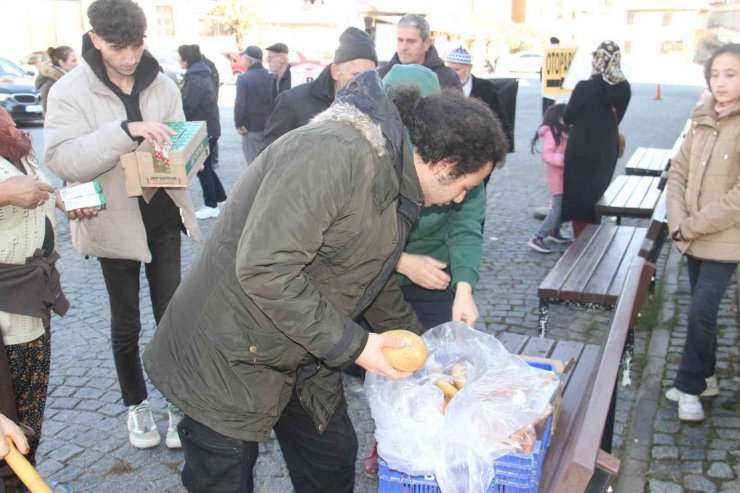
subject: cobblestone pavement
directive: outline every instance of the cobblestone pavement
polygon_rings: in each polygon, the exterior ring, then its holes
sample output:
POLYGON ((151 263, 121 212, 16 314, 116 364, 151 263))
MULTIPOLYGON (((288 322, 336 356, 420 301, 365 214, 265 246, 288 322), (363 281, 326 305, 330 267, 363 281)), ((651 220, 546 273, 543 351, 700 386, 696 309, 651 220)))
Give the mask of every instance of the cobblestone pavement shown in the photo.
MULTIPOLYGON (((67 482, 78 492, 174 492, 182 490, 179 476, 183 461, 181 452, 169 450, 163 445, 143 452, 128 446, 124 410, 111 356, 107 297, 97 261, 81 257, 71 247, 66 221, 60 220, 58 231, 62 283, 73 307, 65 318, 53 318, 52 368, 43 437, 38 458, 39 470, 47 479, 67 482)), ((510 156, 506 167, 495 172, 489 184, 485 255, 477 297, 481 315, 477 328, 495 334, 507 331, 534 335, 537 321, 537 285, 555 262, 558 254, 542 255, 527 249, 526 241, 537 225, 530 212, 548 202, 546 180, 539 157, 529 154, 529 141, 540 121, 540 100, 538 87, 523 80, 518 98, 516 153, 510 156)), ((642 419, 655 420, 655 445, 647 474, 652 491, 680 491, 681 485, 688 490, 709 491, 737 487, 740 422, 736 406, 732 409, 732 390, 737 404, 737 386, 728 378, 737 373, 737 315, 732 319, 730 301, 723 308, 721 323, 723 327, 720 377, 726 396, 713 401, 705 425, 683 426, 675 419, 675 410, 662 401, 655 417, 647 412, 633 416, 641 376, 639 355, 644 355, 652 340, 649 331, 637 332, 634 387, 619 388, 615 445, 615 455, 629 455, 633 442, 624 447, 623 435, 642 419)), ((671 147, 700 92, 697 87, 663 86, 663 101, 653 101, 654 86, 634 85, 632 102, 621 128, 627 136, 627 157, 638 146, 671 147)), ((551 337, 601 343, 612 313, 555 306, 551 312, 551 337)), ((377 482, 366 478, 361 471, 362 458, 372 440, 373 424, 359 381, 348 377, 345 385, 350 411, 359 439, 356 492, 377 491, 377 482)), ((218 172, 228 191, 244 167, 240 142, 232 127, 233 86, 223 88, 222 124, 225 135, 220 139, 221 163, 218 172)), ((260 456, 255 470, 257 493, 281 493, 293 491, 275 441, 260 446, 260 456)), ((675 367, 686 298, 685 272, 673 284, 667 279, 666 292, 675 298, 676 322, 662 359, 668 358, 665 379, 675 367)), ((146 344, 155 328, 145 279, 142 275, 141 310, 143 329, 142 344, 146 344)), ((150 386, 150 399, 161 434, 166 431, 166 404, 157 390, 150 386)), ((183 274, 200 247, 183 237, 183 274)), ((39 156, 43 157, 43 133, 38 127, 30 130, 39 156)), ((197 208, 202 204, 201 190, 197 184, 191 190, 197 208)), ((200 222, 207 235, 213 220, 200 222)))

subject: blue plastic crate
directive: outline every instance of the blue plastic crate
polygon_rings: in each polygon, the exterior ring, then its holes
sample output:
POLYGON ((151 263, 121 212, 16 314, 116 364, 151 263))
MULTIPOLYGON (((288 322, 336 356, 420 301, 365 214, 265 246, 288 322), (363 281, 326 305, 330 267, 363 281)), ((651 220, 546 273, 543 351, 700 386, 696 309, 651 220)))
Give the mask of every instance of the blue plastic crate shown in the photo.
MULTIPOLYGON (((532 453, 511 453, 500 457, 494 461, 495 477, 487 493, 537 493, 545 456, 551 441, 552 415, 546 423, 545 432, 542 438, 536 442, 532 453)), ((379 484, 378 493, 441 493, 434 475, 422 476, 412 476, 389 468, 383 459, 379 458, 379 470, 378 474, 379 484)), ((550 371, 554 371, 554 366, 544 362, 527 362, 531 366, 550 371)))

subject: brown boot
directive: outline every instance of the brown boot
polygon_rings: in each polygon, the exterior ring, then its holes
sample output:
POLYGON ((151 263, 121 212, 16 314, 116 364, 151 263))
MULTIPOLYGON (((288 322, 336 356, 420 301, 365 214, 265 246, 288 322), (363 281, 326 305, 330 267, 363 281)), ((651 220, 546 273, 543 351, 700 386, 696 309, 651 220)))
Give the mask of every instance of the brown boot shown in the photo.
POLYGON ((369 453, 364 459, 364 471, 365 475, 369 478, 374 479, 378 477, 378 472, 379 468, 378 463, 378 457, 377 442, 373 440, 373 444, 369 453))

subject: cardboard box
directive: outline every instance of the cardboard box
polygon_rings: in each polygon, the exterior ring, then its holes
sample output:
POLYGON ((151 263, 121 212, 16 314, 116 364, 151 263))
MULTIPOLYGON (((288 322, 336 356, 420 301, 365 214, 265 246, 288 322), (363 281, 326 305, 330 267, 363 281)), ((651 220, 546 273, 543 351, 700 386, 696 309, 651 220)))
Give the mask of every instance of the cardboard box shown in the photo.
POLYGON ((66 211, 70 211, 83 208, 94 208, 99 210, 106 208, 106 201, 101 186, 97 180, 92 181, 59 189, 59 193, 64 205, 66 211))
POLYGON ((172 137, 172 146, 163 153, 158 152, 151 144, 145 141, 133 152, 121 156, 121 161, 124 171, 126 189, 129 196, 143 195, 143 188, 151 187, 182 188, 188 187, 194 176, 209 154, 209 145, 205 122, 164 122, 178 133, 172 137))

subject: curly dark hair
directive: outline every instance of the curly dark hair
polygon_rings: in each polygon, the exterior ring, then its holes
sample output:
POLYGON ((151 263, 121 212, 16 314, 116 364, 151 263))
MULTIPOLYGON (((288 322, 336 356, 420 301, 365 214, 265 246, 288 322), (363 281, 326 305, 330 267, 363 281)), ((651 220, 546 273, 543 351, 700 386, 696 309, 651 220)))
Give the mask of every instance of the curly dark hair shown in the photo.
POLYGON ((392 99, 398 108, 404 125, 408 128, 412 144, 424 162, 433 163, 445 160, 455 163, 449 174, 451 179, 479 171, 489 162, 497 163, 503 160, 508 149, 508 141, 497 118, 486 104, 475 98, 467 98, 458 91, 447 90, 421 98, 418 88, 411 86, 403 86, 398 88, 392 99))
POLYGON ((89 6, 87 12, 90 23, 95 34, 107 42, 121 47, 132 46, 138 47, 142 45, 146 36, 147 20, 141 7, 131 0, 97 0, 89 6))

